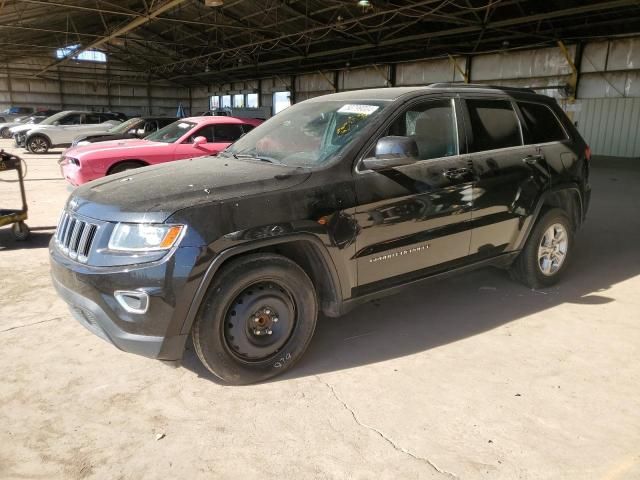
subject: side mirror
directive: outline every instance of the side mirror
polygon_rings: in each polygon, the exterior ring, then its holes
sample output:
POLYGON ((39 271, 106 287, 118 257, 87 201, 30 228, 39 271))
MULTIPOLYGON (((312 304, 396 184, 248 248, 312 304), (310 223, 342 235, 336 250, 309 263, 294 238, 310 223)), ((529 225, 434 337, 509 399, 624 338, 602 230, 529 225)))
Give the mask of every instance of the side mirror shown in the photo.
POLYGON ((369 170, 382 170, 394 167, 411 164, 416 162, 418 158, 418 148, 414 139, 404 136, 387 136, 379 139, 376 145, 375 152, 375 157, 367 158, 363 160, 363 166, 369 170))
POLYGON ((202 136, 198 136, 194 138, 193 143, 194 146, 199 146, 207 143, 207 141, 206 137, 202 136))

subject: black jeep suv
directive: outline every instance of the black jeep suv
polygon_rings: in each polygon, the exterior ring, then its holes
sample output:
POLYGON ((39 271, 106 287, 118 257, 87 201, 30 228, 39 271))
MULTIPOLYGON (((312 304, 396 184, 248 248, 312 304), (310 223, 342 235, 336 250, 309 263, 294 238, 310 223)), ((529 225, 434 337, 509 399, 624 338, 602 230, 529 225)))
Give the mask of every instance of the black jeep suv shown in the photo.
POLYGON ((302 356, 312 337, 319 311, 328 316, 339 316, 358 304, 418 282, 489 265, 510 269, 514 277, 533 288, 551 285, 562 275, 571 256, 575 232, 583 223, 589 202, 589 148, 553 100, 527 90, 479 86, 438 84, 427 87, 374 89, 326 95, 293 105, 247 134, 216 157, 206 157, 128 171, 86 184, 75 190, 66 205, 50 247, 53 283, 81 324, 123 350, 167 361, 180 362, 189 333, 202 364, 223 380, 235 384, 260 381, 287 370, 302 356))

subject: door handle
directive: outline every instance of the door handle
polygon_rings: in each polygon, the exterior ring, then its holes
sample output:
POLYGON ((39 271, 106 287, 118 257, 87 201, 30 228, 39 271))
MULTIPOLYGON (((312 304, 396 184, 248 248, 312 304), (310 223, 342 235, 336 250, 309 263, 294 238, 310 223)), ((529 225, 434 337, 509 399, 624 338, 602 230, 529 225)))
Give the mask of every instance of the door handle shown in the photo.
POLYGON ((443 176, 449 179, 457 179, 471 173, 471 170, 467 168, 452 168, 450 169, 444 170, 442 173, 443 176))
POLYGON ((522 159, 523 162, 528 164, 530 165, 534 165, 538 163, 539 161, 544 160, 544 159, 543 155, 530 155, 522 159))

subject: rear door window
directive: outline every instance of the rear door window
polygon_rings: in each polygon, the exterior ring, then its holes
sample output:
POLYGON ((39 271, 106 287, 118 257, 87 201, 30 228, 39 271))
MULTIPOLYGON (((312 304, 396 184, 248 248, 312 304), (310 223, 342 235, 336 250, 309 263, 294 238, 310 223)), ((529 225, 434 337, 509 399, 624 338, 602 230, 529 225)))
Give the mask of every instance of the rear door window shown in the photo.
POLYGON ((522 140, 519 121, 510 101, 505 100, 466 99, 466 103, 468 111, 472 134, 470 140, 469 153, 518 146, 522 145, 522 140))
POLYGON ((521 112, 527 127, 526 138, 527 143, 534 144, 566 140, 567 136, 557 117, 548 106, 541 104, 522 102, 518 102, 517 104, 521 112))
POLYGON ((234 142, 244 134, 241 124, 215 124, 214 127, 214 142, 234 142))
POLYGON ((87 114, 86 117, 86 122, 84 123, 91 124, 97 124, 102 123, 103 119, 100 115, 96 114, 87 114))

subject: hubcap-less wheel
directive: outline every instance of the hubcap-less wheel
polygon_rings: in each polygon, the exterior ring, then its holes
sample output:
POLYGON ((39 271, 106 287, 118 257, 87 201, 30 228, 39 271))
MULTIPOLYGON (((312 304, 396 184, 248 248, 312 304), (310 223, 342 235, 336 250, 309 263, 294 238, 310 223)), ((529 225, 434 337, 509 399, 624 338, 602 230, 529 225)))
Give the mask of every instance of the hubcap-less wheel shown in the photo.
POLYGON ((246 288, 232 301, 225 318, 224 335, 225 342, 232 353, 238 358, 246 362, 260 361, 277 353, 288 340, 295 326, 296 316, 295 304, 289 292, 277 283, 265 281, 256 283, 246 288))
POLYGON ((46 140, 40 137, 36 137, 29 142, 29 149, 34 153, 42 153, 47 151, 48 147, 46 140))
POLYGON ((558 223, 552 225, 547 229, 542 237, 538 250, 538 263, 540 270, 544 275, 549 276, 554 275, 562 266, 566 258, 568 247, 568 237, 564 226, 558 223))

